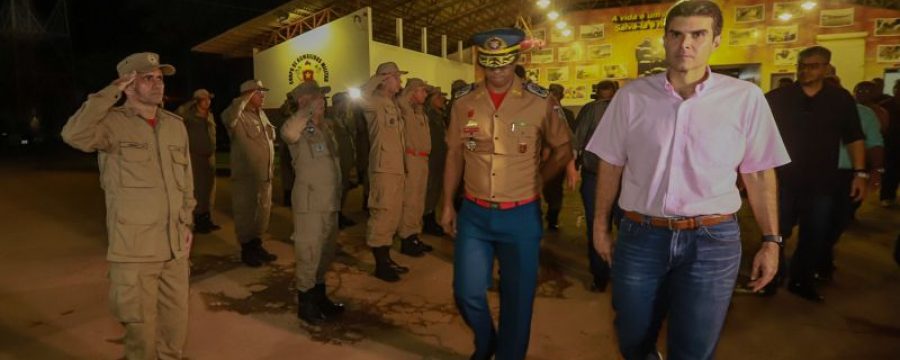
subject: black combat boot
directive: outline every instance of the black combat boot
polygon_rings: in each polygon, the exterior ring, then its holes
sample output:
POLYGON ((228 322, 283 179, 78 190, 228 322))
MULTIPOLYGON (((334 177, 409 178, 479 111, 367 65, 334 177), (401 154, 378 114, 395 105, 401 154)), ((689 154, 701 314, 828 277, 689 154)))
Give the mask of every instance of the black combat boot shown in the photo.
POLYGON ((405 238, 401 240, 401 253, 405 255, 416 257, 420 257, 425 255, 426 250, 424 244, 419 240, 418 235, 414 234, 405 238))
POLYGON ((256 243, 255 247, 259 257, 262 261, 266 263, 271 262, 277 260, 277 256, 268 252, 262 245, 261 239, 257 238, 250 241, 256 243))
POLYGON ((209 234, 212 230, 208 225, 208 224, 203 221, 203 214, 194 214, 194 225, 193 229, 194 233, 203 234, 209 234))
POLYGON ((344 304, 333 302, 327 295, 325 283, 320 283, 315 285, 315 286, 312 290, 317 295, 317 305, 326 318, 329 319, 339 316, 344 312, 345 308, 344 304))
POLYGON ((250 267, 258 267, 262 266, 263 262, 256 248, 258 245, 251 240, 250 242, 244 243, 241 244, 241 261, 246 265, 250 267))
POLYGON ((400 280, 397 269, 394 267, 398 265, 391 260, 389 252, 390 250, 390 246, 372 247, 372 249, 376 265, 374 275, 377 278, 387 282, 395 282, 400 280))
POLYGON ((445 234, 444 229, 437 223, 435 212, 431 212, 423 216, 423 231, 427 234, 438 236, 444 236, 445 234))
POLYGON ((342 212, 338 212, 338 225, 341 230, 346 228, 351 227, 356 225, 356 222, 348 217, 346 217, 342 212))
POLYGON ((327 318, 320 308, 318 302, 318 295, 315 290, 315 288, 304 291, 298 291, 298 308, 297 317, 310 325, 319 325, 327 318))

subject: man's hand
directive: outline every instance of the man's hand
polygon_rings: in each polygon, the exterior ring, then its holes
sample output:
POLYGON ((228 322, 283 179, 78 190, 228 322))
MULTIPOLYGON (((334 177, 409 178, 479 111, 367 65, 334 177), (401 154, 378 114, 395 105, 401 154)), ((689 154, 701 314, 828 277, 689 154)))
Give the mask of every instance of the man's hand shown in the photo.
POLYGON ((131 73, 125 74, 119 77, 118 79, 114 80, 112 84, 116 86, 120 91, 124 91, 127 87, 133 83, 137 75, 136 71, 132 71, 131 73))
POLYGON ((186 247, 188 251, 189 254, 191 252, 193 239, 193 234, 190 228, 188 226, 187 228, 187 233, 185 241, 186 247))
POLYGON ((579 181, 580 181, 580 176, 578 170, 575 169, 574 166, 566 167, 566 184, 570 190, 575 190, 579 181))
MULTIPOLYGON (((612 263, 613 243, 611 233, 604 227, 597 226, 596 222, 595 220, 593 235, 593 243, 594 249, 607 264, 611 265, 612 263)), ((606 221, 597 219, 597 221, 606 221)))
POLYGON ((864 178, 858 176, 854 176, 851 187, 850 195, 856 203, 857 202, 862 201, 865 197, 867 189, 867 180, 864 178))
POLYGON ((449 234, 453 237, 455 237, 457 232, 456 224, 456 220, 457 216, 456 212, 451 203, 449 206, 444 206, 442 211, 441 220, 441 225, 444 231, 449 234))
POLYGON ((748 285, 754 293, 760 291, 772 280, 778 271, 779 253, 779 245, 771 242, 764 242, 761 248, 756 254, 752 265, 751 280, 748 285))

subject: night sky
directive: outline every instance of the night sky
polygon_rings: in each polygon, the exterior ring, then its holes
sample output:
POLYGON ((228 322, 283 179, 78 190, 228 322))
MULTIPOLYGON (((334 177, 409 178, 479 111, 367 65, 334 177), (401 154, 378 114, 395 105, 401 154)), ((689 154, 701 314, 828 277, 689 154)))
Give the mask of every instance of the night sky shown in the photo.
MULTIPOLYGON (((57 22, 49 23, 51 13, 57 5, 58 0, 33 0, 32 7, 38 22, 47 27, 50 34, 43 36, 26 36, 3 33, 1 38, 0 66, 2 70, 2 82, 13 86, 0 86, 0 97, 13 100, 14 106, 4 106, 0 113, 0 131, 22 131, 23 121, 35 109, 41 117, 48 132, 55 132, 84 100, 87 94, 98 91, 116 78, 115 65, 124 57, 134 52, 153 51, 160 54, 161 62, 175 65, 178 73, 166 79, 167 108, 171 109, 189 98, 194 89, 204 87, 217 94, 213 107, 217 115, 237 93, 238 84, 252 76, 252 63, 250 59, 225 59, 217 55, 191 53, 192 47, 283 4, 287 0, 129 0, 117 1, 67 0, 70 36, 53 35, 61 29, 57 22)), ((10 0, 2 0, 0 8, 8 8, 10 0)), ((2 20, 4 27, 10 22, 7 18, 2 20)))

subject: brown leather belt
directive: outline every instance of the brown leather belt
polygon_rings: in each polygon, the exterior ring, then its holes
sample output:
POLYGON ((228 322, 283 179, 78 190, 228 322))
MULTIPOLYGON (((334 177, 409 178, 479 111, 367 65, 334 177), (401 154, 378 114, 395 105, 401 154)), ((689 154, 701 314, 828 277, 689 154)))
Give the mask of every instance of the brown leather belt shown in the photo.
POLYGON ((703 226, 711 226, 735 219, 735 214, 721 215, 707 215, 692 217, 679 217, 671 218, 647 216, 633 211, 625 211, 624 216, 633 221, 641 223, 648 222, 651 226, 673 230, 693 230, 703 226))

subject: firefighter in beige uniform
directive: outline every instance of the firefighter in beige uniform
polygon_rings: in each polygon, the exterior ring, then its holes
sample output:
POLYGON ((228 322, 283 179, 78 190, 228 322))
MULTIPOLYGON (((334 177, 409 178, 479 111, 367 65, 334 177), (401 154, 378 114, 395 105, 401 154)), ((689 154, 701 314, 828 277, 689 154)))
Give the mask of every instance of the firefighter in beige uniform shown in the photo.
POLYGON ((231 167, 233 210, 237 238, 241 246, 241 259, 247 266, 258 267, 264 263, 274 261, 277 257, 262 248, 262 237, 268 227, 272 203, 271 198, 273 171, 274 145, 275 131, 262 109, 265 94, 268 90, 257 80, 248 80, 241 84, 240 89, 241 95, 233 100, 229 107, 222 113, 223 122, 228 130, 231 141, 231 167))
POLYGON ((203 234, 222 228, 212 221, 211 215, 215 194, 215 175, 216 125, 213 114, 210 110, 211 101, 214 96, 205 89, 198 89, 194 91, 192 100, 180 106, 175 112, 182 117, 188 134, 190 154, 193 173, 195 197, 197 204, 194 213, 194 231, 203 234))
POLYGON ((319 87, 315 81, 304 81, 292 91, 293 97, 297 102, 297 111, 287 119, 281 129, 281 135, 290 150, 295 178, 292 194, 293 234, 296 264, 295 269, 296 285, 298 292, 298 317, 310 324, 316 324, 334 317, 343 312, 343 305, 334 303, 326 297, 325 274, 334 258, 338 229, 338 214, 342 189, 339 155, 332 122, 324 118, 325 99, 324 94, 330 91, 330 87, 319 87))
POLYGON ((105 193, 107 213, 108 251, 111 308, 117 320, 125 326, 125 358, 130 359, 177 359, 181 357, 187 333, 188 307, 188 256, 190 251, 192 212, 195 205, 186 131, 181 118, 160 108, 164 90, 163 75, 172 75, 176 70, 170 65, 160 65, 157 53, 139 53, 128 56, 117 65, 119 79, 90 97, 68 121, 62 131, 62 140, 77 149, 88 152, 98 151, 101 185, 105 193), (123 92, 127 99, 122 107, 113 107, 123 92))
POLYGON ((419 78, 410 78, 397 101, 403 119, 405 144, 405 159, 406 173, 403 200, 402 217, 399 230, 399 234, 402 240, 401 252, 407 255, 419 257, 433 248, 422 242, 419 237, 422 230, 422 216, 424 212, 425 198, 429 168, 429 157, 431 150, 431 143, 429 122, 424 110, 424 103, 427 96, 427 84, 419 78))
POLYGON ((403 125, 400 111, 395 102, 394 97, 401 88, 400 76, 407 72, 401 72, 394 62, 379 64, 375 74, 363 87, 360 104, 363 110, 369 135, 369 162, 368 175, 370 186, 368 201, 370 215, 367 225, 367 243, 372 249, 376 264, 374 275, 383 281, 394 282, 399 280, 399 274, 408 272, 408 268, 396 264, 390 257, 390 249, 401 222, 405 179, 403 125))

